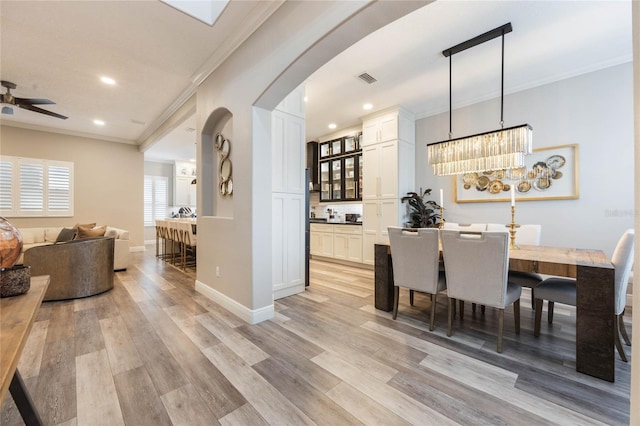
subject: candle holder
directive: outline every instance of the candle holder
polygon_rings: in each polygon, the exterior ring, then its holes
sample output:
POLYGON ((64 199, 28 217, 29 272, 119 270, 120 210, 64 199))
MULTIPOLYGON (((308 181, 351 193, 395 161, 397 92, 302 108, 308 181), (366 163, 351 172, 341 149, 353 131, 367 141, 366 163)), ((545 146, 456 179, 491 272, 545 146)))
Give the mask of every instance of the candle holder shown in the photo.
POLYGON ((439 228, 440 230, 444 229, 444 224, 445 222, 443 212, 444 214, 444 207, 440 206, 440 219, 439 228))
POLYGON ((511 223, 505 226, 510 229, 509 230, 510 236, 510 249, 518 249, 518 248, 515 244, 516 229, 520 227, 520 225, 515 223, 515 207, 513 204, 511 207, 511 223))

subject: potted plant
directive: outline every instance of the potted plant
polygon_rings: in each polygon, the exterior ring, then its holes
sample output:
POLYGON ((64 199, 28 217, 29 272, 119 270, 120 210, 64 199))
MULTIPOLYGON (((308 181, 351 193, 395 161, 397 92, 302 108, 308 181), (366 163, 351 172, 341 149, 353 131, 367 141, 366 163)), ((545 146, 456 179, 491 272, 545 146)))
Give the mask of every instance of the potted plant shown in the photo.
POLYGON ((409 207, 409 213, 410 221, 406 223, 407 227, 414 228, 433 228, 438 227, 442 219, 440 214, 441 208, 435 201, 429 200, 424 200, 425 196, 431 195, 431 189, 426 189, 423 193, 420 189, 421 193, 409 192, 406 196, 401 199, 402 203, 407 202, 409 207))

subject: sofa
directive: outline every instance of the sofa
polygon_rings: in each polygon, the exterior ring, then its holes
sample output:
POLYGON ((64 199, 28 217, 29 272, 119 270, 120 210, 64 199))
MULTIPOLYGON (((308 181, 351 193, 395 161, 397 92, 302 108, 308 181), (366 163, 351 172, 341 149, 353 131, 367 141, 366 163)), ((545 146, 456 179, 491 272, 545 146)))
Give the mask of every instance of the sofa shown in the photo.
MULTIPOLYGON (((60 243, 61 234, 65 229, 65 233, 74 228, 52 227, 42 227, 38 228, 20 228, 18 229, 21 234, 23 242, 22 252, 15 264, 24 264, 24 252, 33 247, 56 244, 56 242, 60 243)), ((114 238, 114 270, 118 271, 127 269, 129 262, 130 245, 129 236, 129 231, 108 226, 94 228, 105 228, 104 236, 114 238)), ((67 241, 64 237, 62 240, 67 241)))
POLYGON ((92 296, 112 289, 114 285, 114 244, 117 240, 111 237, 96 237, 94 238, 86 238, 53 244, 48 244, 31 247, 24 252, 24 264, 30 266, 32 276, 41 275, 50 275, 50 283, 44 296, 44 301, 65 300, 92 296))

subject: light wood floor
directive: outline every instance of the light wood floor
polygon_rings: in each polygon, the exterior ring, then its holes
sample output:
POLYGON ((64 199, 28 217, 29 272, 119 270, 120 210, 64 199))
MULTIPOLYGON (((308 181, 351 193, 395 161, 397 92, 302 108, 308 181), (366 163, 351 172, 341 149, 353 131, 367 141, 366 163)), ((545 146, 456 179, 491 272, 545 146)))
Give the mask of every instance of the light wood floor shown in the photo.
MULTIPOLYGON (((429 333, 427 325, 429 302, 426 296, 416 295, 415 307, 408 306, 408 293, 402 292, 399 319, 373 309, 373 272, 311 260, 311 285, 305 293, 276 301, 276 318, 251 327, 194 291, 194 272, 185 273, 154 258, 154 247, 148 247, 146 253, 134 253, 132 265, 126 272, 117 272, 114 290, 98 296, 74 301, 44 303, 18 366, 46 425, 204 425, 399 424, 436 425, 628 424, 630 365, 617 360, 616 383, 609 383, 575 372, 575 310, 557 305, 554 325, 543 324, 541 338, 533 338, 533 317, 527 292, 523 293, 521 335, 514 335, 512 310, 506 311, 504 353, 496 354, 496 313, 488 308, 484 317, 467 306, 464 320, 456 320, 454 337, 446 338, 446 296, 437 301, 436 330, 429 333)), ((0 412, 1 425, 23 424, 9 395, 0 412)))

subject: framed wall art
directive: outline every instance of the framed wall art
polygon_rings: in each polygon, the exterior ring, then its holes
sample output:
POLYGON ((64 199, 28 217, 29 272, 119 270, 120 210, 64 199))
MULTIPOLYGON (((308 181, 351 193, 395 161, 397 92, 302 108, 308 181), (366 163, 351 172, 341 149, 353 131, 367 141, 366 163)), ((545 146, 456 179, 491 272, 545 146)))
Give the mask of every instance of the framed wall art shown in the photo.
POLYGON ((525 168, 512 170, 501 170, 489 172, 470 173, 454 176, 455 199, 457 203, 478 202, 505 202, 510 201, 510 189, 514 187, 517 201, 549 200, 574 199, 579 198, 578 166, 578 144, 534 149, 532 154, 525 157, 525 168))

